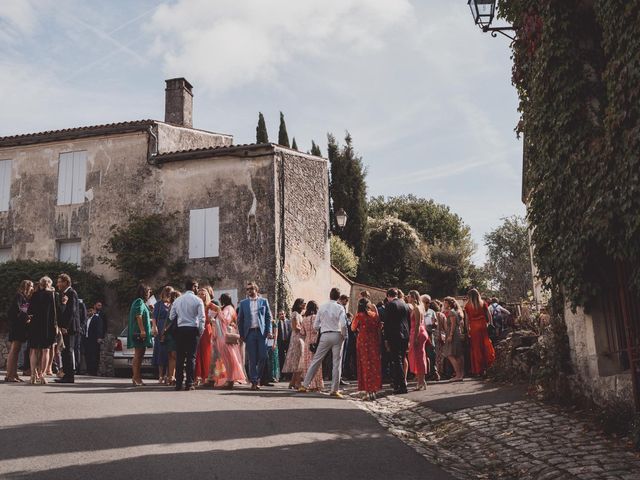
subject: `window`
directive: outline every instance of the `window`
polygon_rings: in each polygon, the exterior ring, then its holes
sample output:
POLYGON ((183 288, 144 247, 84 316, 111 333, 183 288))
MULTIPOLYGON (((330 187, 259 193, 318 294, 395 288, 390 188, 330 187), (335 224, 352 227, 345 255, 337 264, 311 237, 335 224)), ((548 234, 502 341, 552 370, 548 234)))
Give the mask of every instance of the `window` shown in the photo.
POLYGON ((9 261, 12 260, 12 250, 11 246, 6 248, 0 248, 0 263, 4 263, 9 261))
POLYGON ((225 293, 229 295, 231 297, 232 303, 235 307, 237 305, 238 301, 238 293, 237 289, 220 289, 214 288, 214 292, 215 300, 219 300, 221 295, 225 293))
POLYGON ((59 157, 58 192, 58 205, 78 204, 84 202, 86 185, 86 173, 87 151, 74 152, 61 153, 59 157))
POLYGON ((0 163, 0 211, 9 211, 10 193, 11 184, 12 168, 12 160, 2 160, 0 163))
POLYGON ((65 262, 75 264, 79 267, 81 266, 81 243, 78 239, 78 241, 66 242, 59 242, 58 247, 58 261, 65 262))
POLYGON ((193 259, 202 258, 219 257, 219 207, 211 207, 213 208, 198 209, 190 211, 189 246, 189 258, 193 259))

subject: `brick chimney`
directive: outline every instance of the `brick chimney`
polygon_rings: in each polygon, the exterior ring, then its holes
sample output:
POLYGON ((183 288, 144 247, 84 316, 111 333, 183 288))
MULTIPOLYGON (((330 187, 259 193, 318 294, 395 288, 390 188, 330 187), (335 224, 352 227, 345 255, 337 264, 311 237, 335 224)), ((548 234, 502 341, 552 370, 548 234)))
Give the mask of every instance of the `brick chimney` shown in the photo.
POLYGON ((165 115, 165 122, 171 124, 188 128, 192 128, 192 116, 193 100, 192 85, 186 79, 181 77, 166 80, 165 115))

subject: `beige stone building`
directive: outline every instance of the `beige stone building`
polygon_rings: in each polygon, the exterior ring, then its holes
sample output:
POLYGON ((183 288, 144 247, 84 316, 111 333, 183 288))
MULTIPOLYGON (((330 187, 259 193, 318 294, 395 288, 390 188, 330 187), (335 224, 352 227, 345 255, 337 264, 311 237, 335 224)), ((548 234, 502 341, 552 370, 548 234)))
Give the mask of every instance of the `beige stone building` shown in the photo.
POLYGON ((228 291, 235 300, 243 295, 246 281, 257 280, 267 298, 275 304, 279 283, 287 287, 291 295, 325 299, 330 285, 330 269, 328 231, 328 169, 326 160, 273 144, 233 145, 233 136, 192 128, 192 86, 183 78, 167 80, 165 121, 144 120, 0 137, 0 260, 17 259, 63 260, 73 262, 108 279, 115 278, 116 272, 97 260, 106 253, 103 247, 110 234, 110 227, 127 221, 130 212, 165 214, 178 233, 169 262, 182 259, 187 263, 185 274, 213 281, 217 293, 228 291))

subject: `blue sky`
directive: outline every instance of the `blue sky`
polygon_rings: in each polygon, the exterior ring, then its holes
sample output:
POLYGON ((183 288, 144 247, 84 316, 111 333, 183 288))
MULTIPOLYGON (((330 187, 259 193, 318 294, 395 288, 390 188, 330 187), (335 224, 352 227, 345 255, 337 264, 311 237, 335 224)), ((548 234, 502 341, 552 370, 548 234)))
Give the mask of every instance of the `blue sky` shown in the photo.
POLYGON ((279 110, 285 113, 289 136, 295 136, 300 149, 308 149, 313 138, 326 153, 326 132, 332 132, 340 139, 348 129, 367 167, 369 195, 396 195, 412 193, 449 205, 470 227, 479 249, 475 260, 483 260, 482 237, 506 216, 525 213, 520 199, 521 145, 513 130, 518 120, 516 93, 510 82, 511 64, 507 38, 485 35, 474 26, 465 0, 245 0, 103 1, 57 0, 1 0, 0 11, 0 135, 147 118, 164 119, 164 79, 184 75, 194 86, 194 127, 234 134, 236 144, 254 142, 258 110, 264 112, 271 140, 276 140, 279 110))

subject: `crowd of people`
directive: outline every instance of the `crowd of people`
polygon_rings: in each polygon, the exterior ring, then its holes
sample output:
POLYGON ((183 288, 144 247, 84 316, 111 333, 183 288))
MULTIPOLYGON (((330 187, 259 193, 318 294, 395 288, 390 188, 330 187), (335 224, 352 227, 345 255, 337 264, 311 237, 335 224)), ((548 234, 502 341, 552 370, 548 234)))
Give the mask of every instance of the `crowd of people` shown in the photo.
MULTIPOLYGON (((396 288, 389 288, 383 302, 373 303, 368 291, 361 292, 354 317, 347 310, 349 299, 336 288, 331 289, 327 302, 296 298, 289 317, 284 310, 273 318, 268 300, 260 295, 256 282, 246 284, 246 297, 234 305, 231 297, 225 292, 216 299, 213 288, 190 278, 181 293, 170 286, 163 287, 156 302, 150 288, 141 284, 129 312, 127 345, 135 350, 132 365, 132 384, 143 387, 142 363, 146 350, 153 348, 153 364, 158 370, 159 383, 180 390, 193 390, 197 387, 232 389, 238 384, 249 384, 253 391, 286 379, 290 389, 300 392, 325 390, 325 378, 331 378, 329 395, 342 397, 340 387, 348 383, 342 378, 343 370, 355 365, 351 376, 357 378, 357 387, 364 399, 373 400, 382 389, 383 381, 389 380, 396 394, 406 393, 409 374, 415 379, 415 390, 427 389, 427 379, 462 381, 466 374, 483 375, 495 360, 492 338, 506 330, 510 312, 494 298, 483 298, 475 288, 470 290, 462 306, 454 296, 438 300, 412 289, 406 294, 396 288)), ((11 345, 5 382, 22 381, 17 372, 18 358, 23 342, 28 345, 31 383, 44 384, 54 365, 58 365, 60 383, 74 382, 79 356, 74 347, 80 342, 88 373, 96 375, 105 322, 100 301, 85 313, 68 275, 58 276, 55 290, 49 277, 44 277, 35 285, 27 279, 21 283, 9 313, 11 345)))

